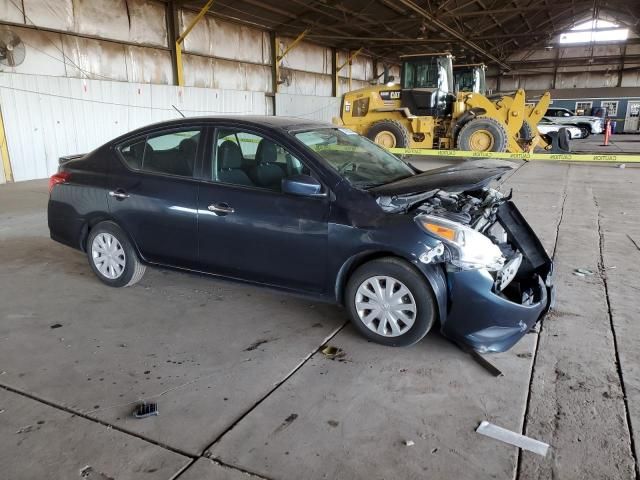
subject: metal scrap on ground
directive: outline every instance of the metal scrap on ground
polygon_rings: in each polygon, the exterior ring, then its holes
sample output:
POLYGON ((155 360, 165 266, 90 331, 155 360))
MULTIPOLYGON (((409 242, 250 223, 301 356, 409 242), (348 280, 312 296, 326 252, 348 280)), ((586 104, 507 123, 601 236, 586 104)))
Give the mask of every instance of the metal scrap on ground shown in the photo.
POLYGON ((155 416, 159 415, 158 407, 157 403, 148 403, 144 402, 137 405, 134 410, 133 415, 136 418, 142 419, 151 416, 155 416))
POLYGON ((545 457, 549 449, 549 445, 545 443, 517 433, 503 428, 486 421, 482 421, 476 430, 476 432, 486 436, 518 447, 532 452, 545 457))

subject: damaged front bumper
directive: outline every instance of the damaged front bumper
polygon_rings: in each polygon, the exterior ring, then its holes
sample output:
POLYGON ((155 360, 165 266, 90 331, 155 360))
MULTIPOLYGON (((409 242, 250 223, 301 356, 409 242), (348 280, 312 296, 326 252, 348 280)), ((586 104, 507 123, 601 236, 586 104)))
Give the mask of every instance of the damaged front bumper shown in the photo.
POLYGON ((442 325, 442 333, 453 340, 468 345, 478 352, 502 352, 507 350, 520 340, 547 312, 551 306, 555 291, 550 273, 544 281, 538 274, 532 279, 520 301, 515 297, 496 292, 494 288, 495 278, 486 270, 447 272, 450 307, 445 320, 442 325))
POLYGON ((448 297, 448 307, 446 317, 442 322, 442 333, 453 340, 467 345, 479 352, 504 352, 520 340, 552 307, 555 299, 553 280, 553 264, 537 236, 512 202, 507 202, 498 207, 497 220, 507 234, 509 243, 515 247, 522 257, 521 263, 511 271, 506 271, 490 273, 487 269, 465 270, 448 268, 446 274, 448 297), (505 283, 504 276, 508 274, 509 278, 505 283))

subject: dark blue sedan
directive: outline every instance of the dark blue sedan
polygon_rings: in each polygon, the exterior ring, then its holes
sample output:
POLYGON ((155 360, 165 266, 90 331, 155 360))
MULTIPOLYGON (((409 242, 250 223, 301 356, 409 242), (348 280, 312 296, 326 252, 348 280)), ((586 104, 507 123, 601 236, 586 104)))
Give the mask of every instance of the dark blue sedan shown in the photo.
POLYGON ((85 252, 97 277, 108 286, 125 287, 140 281, 147 265, 162 265, 274 287, 343 304, 357 329, 368 338, 385 345, 406 346, 421 340, 436 322, 447 337, 481 351, 503 351, 511 347, 547 312, 552 294, 552 263, 533 231, 507 196, 491 187, 515 168, 513 163, 494 161, 467 162, 422 173, 375 144, 349 130, 329 124, 282 117, 221 117, 184 119, 157 124, 128 133, 85 155, 62 158, 58 173, 51 177, 48 219, 51 238, 85 252))

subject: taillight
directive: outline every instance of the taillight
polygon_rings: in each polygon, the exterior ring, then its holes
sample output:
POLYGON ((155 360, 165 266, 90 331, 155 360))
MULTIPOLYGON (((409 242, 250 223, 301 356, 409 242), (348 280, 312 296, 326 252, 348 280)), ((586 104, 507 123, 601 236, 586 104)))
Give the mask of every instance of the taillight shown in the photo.
POLYGON ((56 185, 65 183, 70 180, 71 174, 68 172, 60 172, 51 176, 49 180, 49 192, 50 194, 55 186, 56 185))

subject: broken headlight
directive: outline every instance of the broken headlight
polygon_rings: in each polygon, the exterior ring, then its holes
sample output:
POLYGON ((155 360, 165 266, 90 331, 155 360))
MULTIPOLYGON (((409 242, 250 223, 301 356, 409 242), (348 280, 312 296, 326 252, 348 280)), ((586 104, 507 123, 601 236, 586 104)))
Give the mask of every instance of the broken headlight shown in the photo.
POLYGON ((491 240, 481 233, 461 224, 442 218, 429 215, 418 215, 415 220, 423 230, 441 240, 448 250, 451 264, 464 270, 468 270, 484 268, 491 271, 499 270, 503 267, 505 259, 500 250, 491 240))

